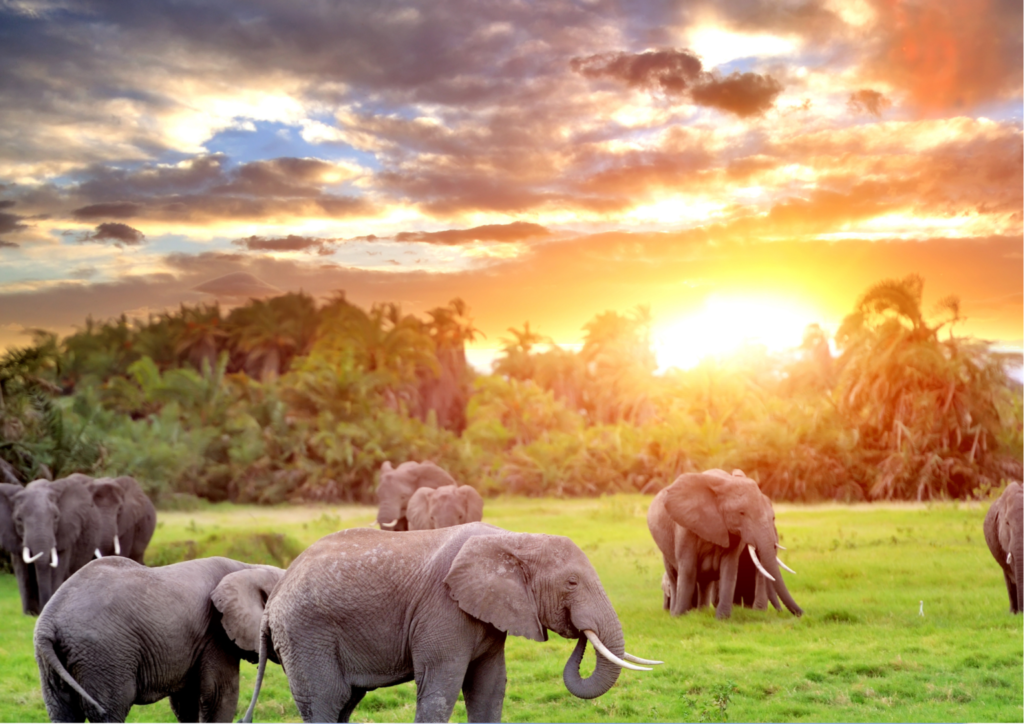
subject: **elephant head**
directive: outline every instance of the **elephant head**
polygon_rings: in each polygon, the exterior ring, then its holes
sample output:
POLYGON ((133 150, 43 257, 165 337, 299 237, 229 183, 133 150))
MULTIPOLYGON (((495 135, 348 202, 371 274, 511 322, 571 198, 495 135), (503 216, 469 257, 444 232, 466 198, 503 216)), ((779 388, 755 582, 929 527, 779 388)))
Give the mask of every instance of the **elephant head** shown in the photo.
POLYGON ((97 558, 107 555, 121 555, 121 550, 119 536, 119 518, 125 499, 125 494, 122 488, 112 478, 101 478, 89 481, 88 486, 93 495, 93 500, 98 512, 98 543, 94 553, 97 558))
POLYGON ((419 463, 411 461, 403 463, 395 468, 387 461, 382 464, 377 495, 379 506, 377 522, 382 530, 402 531, 408 530, 407 505, 414 492, 421 487, 436 488, 447 485, 457 485, 456 481, 445 471, 430 461, 419 463))
POLYGON ((77 475, 56 481, 40 480, 32 482, 14 496, 13 519, 19 542, 20 554, 26 566, 34 565, 39 607, 43 607, 68 575, 86 563, 93 556, 98 532, 97 511, 93 494, 87 486, 88 476, 77 475))
POLYGON ((802 611, 788 591, 782 577, 776 551, 778 546, 774 512, 770 500, 760 492, 756 482, 739 474, 730 475, 717 471, 711 474, 683 474, 666 491, 665 507, 673 521, 705 540, 723 548, 747 550, 758 569, 772 582, 776 593, 788 609, 795 615, 801 615, 802 611))
POLYGON ((615 683, 622 667, 637 668, 622 658, 649 663, 626 654, 621 624, 595 570, 586 556, 570 539, 560 536, 532 534, 503 534, 472 537, 464 543, 444 579, 458 605, 466 613, 507 633, 545 642, 548 628, 566 638, 579 640, 562 673, 566 688, 575 696, 588 699, 601 696, 615 683), (579 668, 588 638, 600 653, 595 670, 586 680, 580 676, 579 668))
POLYGON ((461 486, 445 485, 435 489, 427 487, 420 488, 410 497, 407 507, 408 530, 418 530, 437 529, 482 520, 483 499, 473 488, 467 485, 461 486))

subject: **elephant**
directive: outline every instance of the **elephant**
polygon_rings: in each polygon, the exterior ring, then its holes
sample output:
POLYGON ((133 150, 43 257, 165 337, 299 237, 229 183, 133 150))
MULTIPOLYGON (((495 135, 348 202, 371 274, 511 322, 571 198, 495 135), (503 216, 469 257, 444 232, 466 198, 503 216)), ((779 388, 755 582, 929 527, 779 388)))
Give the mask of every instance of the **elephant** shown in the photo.
POLYGON ((99 544, 95 556, 122 555, 143 564, 145 551, 156 527, 156 510, 135 479, 127 475, 115 478, 88 479, 88 484, 94 492, 94 499, 101 512, 101 528, 99 544), (101 490, 103 495, 96 495, 101 490))
POLYGON ((410 497, 407 508, 408 530, 428 530, 481 521, 484 502, 476 490, 469 486, 445 485, 437 488, 421 487, 410 497))
POLYGON ((715 604, 717 619, 729 618, 736 598, 738 580, 742 596, 749 596, 748 587, 754 588, 752 606, 766 608, 764 601, 780 599, 790 612, 798 616, 804 613, 789 592, 782 578, 777 554, 778 542, 771 501, 760 492, 756 482, 737 471, 732 475, 717 470, 706 473, 686 473, 656 495, 648 510, 648 526, 655 541, 662 553, 665 565, 664 604, 674 616, 692 609, 715 604), (747 573, 740 579, 741 559, 745 552, 762 577, 763 594, 757 594, 758 583, 756 575, 752 587, 747 573))
POLYGON ((385 461, 382 465, 377 495, 379 506, 377 523, 382 530, 403 531, 408 530, 407 509, 408 502, 417 489, 424 487, 435 488, 447 485, 457 485, 456 481, 444 470, 432 462, 426 461, 420 463, 409 461, 401 464, 394 469, 389 461, 385 461))
POLYGON ((21 489, 10 490, 18 486, 9 486, 0 492, 0 506, 9 507, 15 534, 5 547, 13 543, 16 547, 12 562, 22 600, 23 612, 27 615, 37 615, 61 584, 72 574, 92 559, 99 544, 100 512, 95 499, 103 497, 107 492, 95 492, 86 484, 87 476, 74 476, 54 481, 36 480, 21 489))
POLYGON ((1024 536, 1021 531, 1024 527, 1024 488, 1018 483, 1012 482, 995 502, 990 506, 983 523, 984 535, 989 548, 1002 570, 1010 603, 1010 612, 1016 614, 1024 610, 1022 591, 1024 587, 1024 536))
POLYGON ((617 680, 621 667, 639 668, 622 659, 654 664, 625 653, 622 627, 598 576, 584 553, 568 538, 553 535, 513 533, 479 522, 435 530, 413 531, 400 535, 364 528, 345 530, 322 538, 295 559, 267 602, 260 628, 260 657, 253 699, 243 721, 251 721, 267 659, 283 664, 293 696, 304 722, 347 721, 367 691, 414 680, 417 686, 416 721, 448 721, 461 688, 469 721, 500 722, 506 681, 504 646, 508 633, 544 642, 548 629, 578 642, 562 674, 567 689, 581 699, 603 695, 617 680), (588 639, 601 655, 591 676, 581 679, 579 667, 588 639))
POLYGON ((37 620, 34 643, 45 705, 51 721, 124 721, 134 704, 151 704, 169 695, 171 708, 180 722, 231 721, 238 703, 240 659, 254 661, 263 604, 285 571, 271 566, 252 565, 220 557, 193 560, 151 569, 126 557, 112 556, 92 561, 74 575, 59 589, 37 620))

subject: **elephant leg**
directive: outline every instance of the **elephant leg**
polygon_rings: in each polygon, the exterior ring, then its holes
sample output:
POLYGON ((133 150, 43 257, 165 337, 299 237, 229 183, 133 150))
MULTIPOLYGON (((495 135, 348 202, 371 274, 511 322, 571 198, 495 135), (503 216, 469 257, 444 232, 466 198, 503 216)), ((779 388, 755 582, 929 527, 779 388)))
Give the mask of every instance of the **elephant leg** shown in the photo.
POLYGON ((356 687, 351 687, 351 692, 348 701, 342 707, 337 722, 349 722, 351 716, 357 706, 365 696, 367 690, 356 687))
POLYGON ((677 584, 673 595, 671 615, 680 615, 685 613, 693 607, 699 569, 699 564, 695 551, 689 549, 677 535, 675 548, 677 567, 677 584))
POLYGON ((665 571, 665 584, 663 588, 663 610, 671 610, 672 592, 675 591, 677 583, 677 572, 675 566, 669 561, 667 557, 663 556, 665 571))
POLYGON ((198 692, 194 686, 186 686, 185 688, 170 695, 169 699, 172 711, 179 722, 196 722, 200 721, 199 714, 199 697, 198 692))
POLYGON ((41 610, 39 603, 38 586, 36 582, 34 566, 26 565, 21 559, 20 555, 11 554, 13 569, 16 577, 23 608, 23 614, 28 615, 38 615, 41 610))
POLYGON ((199 709, 199 722, 231 722, 237 709, 239 690, 239 659, 226 651, 219 644, 211 643, 204 652, 200 662, 198 703, 199 709))
POLYGON ((462 689, 467 711, 468 722, 500 722, 507 679, 504 652, 504 639, 501 644, 484 657, 471 663, 466 676, 462 689))
POLYGON ((744 548, 738 547, 734 550, 730 550, 722 557, 718 587, 718 604, 716 610, 716 618, 721 619, 729 618, 732 609, 739 568, 739 557, 744 548))
POLYGON ((448 722, 450 718, 467 673, 469 661, 447 661, 441 660, 426 664, 414 662, 414 671, 417 688, 416 722, 448 722))

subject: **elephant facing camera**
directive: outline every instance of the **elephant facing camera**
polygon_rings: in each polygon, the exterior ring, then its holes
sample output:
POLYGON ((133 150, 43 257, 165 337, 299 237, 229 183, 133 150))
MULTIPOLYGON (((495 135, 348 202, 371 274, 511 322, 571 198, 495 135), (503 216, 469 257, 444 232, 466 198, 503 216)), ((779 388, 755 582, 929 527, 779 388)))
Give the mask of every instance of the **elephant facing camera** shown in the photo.
POLYGON ((786 587, 781 571, 785 565, 776 557, 779 548, 774 512, 770 499, 761 493, 756 483, 737 469, 730 474, 720 470, 681 475, 673 484, 656 495, 648 510, 648 525, 653 538, 662 553, 665 569, 662 585, 664 607, 675 615, 706 606, 715 606, 717 618, 729 618, 734 603, 765 610, 769 601, 779 611, 783 606, 799 617, 803 612, 786 587))

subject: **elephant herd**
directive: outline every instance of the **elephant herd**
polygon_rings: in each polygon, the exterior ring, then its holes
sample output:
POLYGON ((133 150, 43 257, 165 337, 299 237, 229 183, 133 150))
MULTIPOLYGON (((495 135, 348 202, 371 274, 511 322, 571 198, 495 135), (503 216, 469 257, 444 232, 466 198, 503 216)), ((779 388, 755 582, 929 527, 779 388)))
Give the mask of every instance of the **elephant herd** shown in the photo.
MULTIPOLYGON (((239 700, 239 660, 258 663, 256 686, 243 722, 252 720, 268 661, 282 665, 303 721, 347 721, 368 690, 416 681, 416 721, 448 721, 461 691, 469 721, 500 721, 506 684, 504 645, 509 634, 544 642, 550 630, 577 643, 562 672, 567 691, 580 698, 600 697, 614 685, 623 667, 642 671, 661 663, 627 654, 622 626, 594 568, 580 547, 564 536, 510 532, 482 522, 483 500, 431 462, 381 466, 377 529, 356 528, 327 535, 309 547, 285 570, 212 557, 151 569, 128 557, 108 556, 98 538, 93 559, 51 596, 36 624, 35 645, 45 703, 52 721, 123 721, 134 704, 149 704, 167 696, 179 721, 230 721, 239 700), (599 653, 593 673, 582 677, 579 665, 588 643, 599 653)), ((733 605, 786 608, 797 617, 803 613, 783 582, 779 540, 771 502, 741 470, 684 474, 653 498, 647 524, 664 560, 663 606, 674 615, 713 605, 719 618, 729 617, 733 605)), ((1013 612, 1021 610, 1022 487, 1014 482, 991 508, 985 520, 985 538, 1003 569, 1013 612)), ((13 506, 18 555, 30 559, 49 544, 25 536, 28 496, 17 492, 13 506)), ((110 480, 90 481, 48 483, 51 515, 76 483, 96 499, 110 480)), ((109 523, 98 528, 127 554, 142 538, 109 523)), ((75 556, 55 535, 52 559, 75 556)))
POLYGON ((10 554, 21 597, 23 613, 37 616, 60 586, 73 574, 95 558, 107 556, 123 556, 141 563, 147 546, 156 526, 155 508, 135 479, 127 476, 96 479, 78 473, 56 480, 37 480, 24 487, 12 484, 0 484, 0 548, 10 554))

